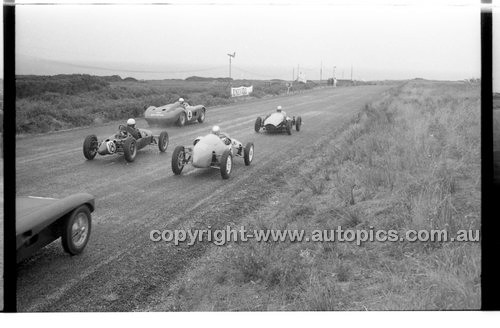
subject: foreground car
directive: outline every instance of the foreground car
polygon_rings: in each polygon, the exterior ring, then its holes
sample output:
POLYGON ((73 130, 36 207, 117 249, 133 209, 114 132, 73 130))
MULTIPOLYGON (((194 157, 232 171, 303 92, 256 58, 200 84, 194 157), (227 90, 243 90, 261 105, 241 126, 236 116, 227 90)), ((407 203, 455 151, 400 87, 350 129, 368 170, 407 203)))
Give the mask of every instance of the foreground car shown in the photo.
POLYGON ((89 239, 91 230, 91 214, 94 210, 95 201, 92 195, 84 193, 79 193, 60 199, 27 196, 29 197, 16 197, 16 240, 17 262, 19 262, 33 254, 37 250, 49 244, 60 237, 62 242, 63 249, 72 256, 81 253, 85 247, 89 239))
POLYGON ((291 135, 293 127, 295 125, 296 131, 300 131, 302 121, 301 116, 289 118, 285 113, 281 112, 275 112, 264 117, 258 117, 255 122, 255 132, 259 133, 260 129, 262 129, 268 132, 274 133, 283 132, 287 132, 288 135, 291 135))
POLYGON ((120 154, 124 154, 125 159, 129 162, 133 162, 138 151, 148 145, 158 145, 160 152, 165 152, 168 146, 169 139, 168 134, 165 130, 158 136, 154 136, 150 130, 142 129, 137 129, 140 133, 140 138, 135 138, 131 133, 127 126, 123 125, 119 125, 118 132, 115 134, 99 142, 96 135, 90 135, 85 138, 83 145, 83 153, 86 159, 93 160, 97 154, 103 155, 120 154))
POLYGON ((172 155, 172 169, 175 175, 180 175, 185 165, 190 163, 197 168, 208 168, 210 167, 220 169, 221 175, 223 179, 228 179, 232 169, 233 161, 233 157, 243 157, 245 165, 248 166, 252 162, 254 153, 254 146, 252 142, 247 143, 245 147, 239 142, 228 137, 222 139, 218 136, 213 134, 209 134, 203 137, 199 137, 194 140, 193 145, 189 147, 177 146, 172 155))
POLYGON ((151 106, 147 108, 144 115, 147 122, 150 126, 157 125, 165 125, 174 123, 181 127, 188 123, 197 122, 202 123, 205 119, 206 108, 202 105, 191 106, 186 102, 177 101, 174 103, 158 107, 151 106))

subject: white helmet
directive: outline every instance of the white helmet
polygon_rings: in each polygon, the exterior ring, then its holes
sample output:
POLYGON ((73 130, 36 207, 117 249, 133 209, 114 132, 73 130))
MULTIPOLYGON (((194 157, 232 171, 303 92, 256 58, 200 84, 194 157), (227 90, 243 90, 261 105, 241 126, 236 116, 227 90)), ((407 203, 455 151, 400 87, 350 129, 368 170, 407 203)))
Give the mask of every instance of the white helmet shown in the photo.
POLYGON ((281 112, 282 108, 283 107, 279 105, 278 107, 277 105, 277 112, 281 112))
POLYGON ((219 135, 220 133, 220 127, 218 126, 213 126, 211 132, 212 134, 219 135))
POLYGON ((183 98, 179 98, 179 100, 178 101, 182 103, 183 101, 184 103, 184 99, 183 98))
POLYGON ((135 119, 131 118, 127 120, 127 125, 131 126, 135 126, 136 122, 135 119))

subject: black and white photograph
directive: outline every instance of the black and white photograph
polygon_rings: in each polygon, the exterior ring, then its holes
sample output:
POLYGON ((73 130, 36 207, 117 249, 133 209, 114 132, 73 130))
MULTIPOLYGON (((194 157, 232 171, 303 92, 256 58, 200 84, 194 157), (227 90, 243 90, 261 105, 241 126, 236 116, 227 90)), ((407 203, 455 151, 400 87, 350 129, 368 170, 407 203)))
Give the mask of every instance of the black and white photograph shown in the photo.
MULTIPOLYGON (((171 3, 45 3, 22 1, 15 4, 15 140, 5 138, 0 146, 15 142, 15 241, 16 312, 133 312, 428 311, 481 309, 481 185, 481 1, 407 1, 398 5, 380 1, 370 2, 311 1, 171 3)), ((500 84, 493 80, 494 177, 500 176, 500 84)))

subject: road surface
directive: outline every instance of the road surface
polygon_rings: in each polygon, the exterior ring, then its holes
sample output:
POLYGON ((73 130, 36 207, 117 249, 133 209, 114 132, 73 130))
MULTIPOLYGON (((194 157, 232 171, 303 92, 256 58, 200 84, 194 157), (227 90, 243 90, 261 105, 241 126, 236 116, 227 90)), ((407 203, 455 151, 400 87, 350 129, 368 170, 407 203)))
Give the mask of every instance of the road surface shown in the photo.
MULTIPOLYGON (((170 142, 166 153, 159 153, 157 147, 148 147, 138 152, 135 162, 128 164, 122 156, 98 156, 92 161, 85 160, 82 153, 82 144, 86 135, 95 134, 100 138, 113 134, 117 123, 43 135, 19 137, 16 141, 16 194, 60 198, 73 193, 88 192, 96 197, 91 238, 83 254, 71 257, 64 253, 59 239, 17 266, 18 282, 17 289, 18 311, 139 311, 149 308, 156 293, 161 291, 195 259, 203 255, 207 248, 216 246, 200 243, 190 247, 178 247, 165 243, 155 243, 149 240, 149 233, 152 229, 203 228, 237 224, 238 218, 253 211, 272 194, 274 184, 273 175, 280 174, 285 177, 295 172, 281 172, 288 159, 301 155, 301 150, 310 149, 323 135, 333 132, 354 115, 368 102, 378 97, 391 86, 359 86, 355 87, 318 89, 295 95, 241 103, 207 110, 206 123, 189 125, 183 128, 167 127, 170 142), (252 165, 245 166, 242 158, 235 158, 230 180, 222 180, 217 169, 195 169, 187 165, 181 176, 174 176, 171 169, 171 154, 176 145, 190 145, 196 136, 208 134, 212 125, 219 125, 222 131, 244 143, 254 141, 255 155, 252 165), (288 115, 301 115, 304 123, 300 132, 294 131, 291 136, 258 134, 253 131, 256 117, 274 110, 280 104, 288 115)), ((138 118, 136 126, 148 128, 146 122, 138 118)))

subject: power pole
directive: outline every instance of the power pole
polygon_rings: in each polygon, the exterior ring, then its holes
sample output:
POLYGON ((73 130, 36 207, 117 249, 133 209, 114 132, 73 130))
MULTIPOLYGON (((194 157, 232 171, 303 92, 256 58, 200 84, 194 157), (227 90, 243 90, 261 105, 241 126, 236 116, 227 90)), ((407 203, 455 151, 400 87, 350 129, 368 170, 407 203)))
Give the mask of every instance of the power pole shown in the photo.
POLYGON ((322 62, 321 60, 320 73, 320 83, 321 85, 322 77, 322 62))
POLYGON ((292 77, 292 81, 294 81, 295 77, 295 71, 293 67, 292 77))

